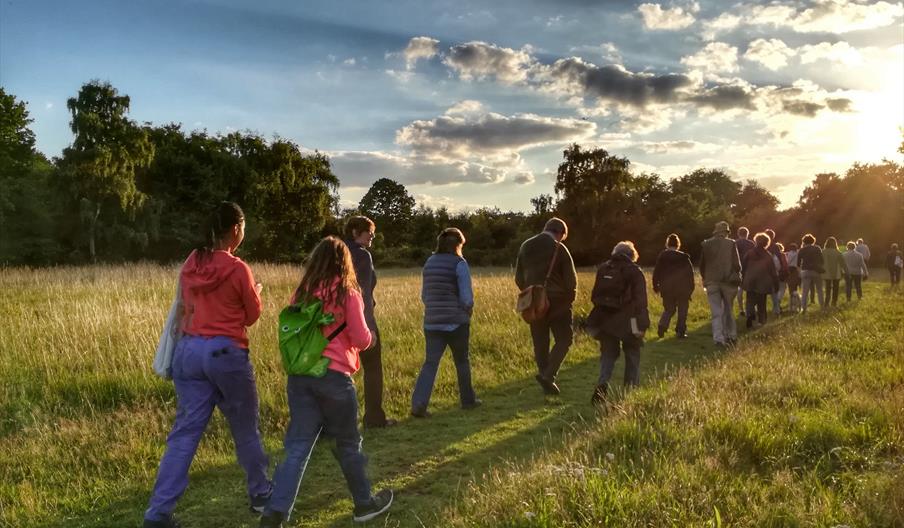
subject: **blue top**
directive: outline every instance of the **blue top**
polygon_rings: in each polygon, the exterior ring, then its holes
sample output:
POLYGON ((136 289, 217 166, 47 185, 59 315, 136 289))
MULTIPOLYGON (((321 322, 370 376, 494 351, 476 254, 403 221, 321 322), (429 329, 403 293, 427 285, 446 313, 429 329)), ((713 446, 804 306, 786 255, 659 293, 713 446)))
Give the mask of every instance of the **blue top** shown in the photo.
POLYGON ((472 284, 469 267, 464 259, 453 254, 433 254, 424 265, 422 291, 421 296, 425 306, 424 330, 453 331, 463 324, 469 323, 474 303, 472 284))

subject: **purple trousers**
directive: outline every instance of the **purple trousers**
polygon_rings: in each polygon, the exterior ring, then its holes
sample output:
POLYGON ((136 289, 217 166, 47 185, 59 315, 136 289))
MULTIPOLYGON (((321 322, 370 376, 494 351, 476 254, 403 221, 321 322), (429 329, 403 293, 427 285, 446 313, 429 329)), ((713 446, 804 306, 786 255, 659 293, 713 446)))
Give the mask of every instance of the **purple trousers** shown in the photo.
POLYGON ((168 519, 188 484, 188 472, 197 447, 215 408, 219 408, 228 422, 235 444, 237 458, 246 473, 248 495, 253 496, 269 493, 270 485, 267 476, 268 459, 264 452, 259 431, 259 405, 254 376, 247 349, 239 348, 232 339, 225 337, 202 337, 185 335, 179 342, 173 355, 172 372, 178 402, 175 422, 167 440, 167 446, 159 467, 156 482, 144 519, 155 521, 163 521, 168 519))

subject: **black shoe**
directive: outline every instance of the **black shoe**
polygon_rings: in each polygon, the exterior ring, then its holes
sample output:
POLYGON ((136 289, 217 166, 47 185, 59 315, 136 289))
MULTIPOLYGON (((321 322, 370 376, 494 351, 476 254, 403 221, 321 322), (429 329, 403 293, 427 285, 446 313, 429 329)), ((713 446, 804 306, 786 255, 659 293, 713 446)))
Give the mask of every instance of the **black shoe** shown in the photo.
POLYGON ((680 332, 675 334, 678 339, 685 339, 687 338, 687 334, 684 332, 680 332))
POLYGON ((162 521, 156 521, 145 519, 143 523, 143 528, 181 528, 181 526, 175 518, 174 516, 170 516, 170 518, 166 520, 162 521))
POLYGON ((257 495, 249 498, 250 502, 250 509, 252 513, 259 514, 263 513, 265 507, 269 501, 272 494, 272 484, 270 488, 266 493, 257 495))
POLYGON ((462 404, 461 407, 464 410, 472 410, 482 405, 482 400, 476 398, 473 402, 462 404))
POLYGON ((283 528, 284 515, 283 513, 274 511, 267 514, 262 515, 260 519, 259 528, 283 528))
POLYGON ((540 374, 538 374, 534 377, 543 389, 545 394, 550 395, 560 395, 560 389, 554 381, 549 380, 540 374))
POLYGON ((665 335, 666 333, 666 329, 660 327, 660 328, 657 329, 657 332, 658 338, 662 339, 665 335))
POLYGON ((373 496, 369 505, 363 506, 355 506, 352 519, 356 522, 366 522, 380 515, 388 510, 392 503, 394 495, 392 489, 384 489, 373 496))
POLYGON ((366 429, 385 428, 394 426, 398 424, 398 420, 386 418, 383 422, 379 423, 364 423, 364 428, 366 429))
POLYGON ((428 418, 432 415, 427 411, 426 407, 420 407, 416 408, 412 408, 411 413, 410 411, 411 416, 418 418, 428 418))
POLYGON ((606 403, 608 389, 608 385, 603 384, 601 385, 597 385, 592 396, 591 401, 591 405, 598 405, 606 403))

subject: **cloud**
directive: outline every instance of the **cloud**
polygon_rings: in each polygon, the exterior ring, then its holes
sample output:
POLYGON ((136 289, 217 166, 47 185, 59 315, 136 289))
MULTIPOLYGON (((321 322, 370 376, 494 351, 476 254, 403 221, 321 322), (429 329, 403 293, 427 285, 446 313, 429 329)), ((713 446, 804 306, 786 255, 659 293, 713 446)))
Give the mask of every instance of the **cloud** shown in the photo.
POLYGON ((641 14, 643 19, 644 25, 647 29, 660 30, 677 30, 685 28, 691 25, 695 22, 695 17, 689 12, 680 7, 676 7, 669 9, 662 9, 661 4, 647 3, 639 5, 638 10, 641 14))
POLYGON ((512 84, 525 81, 534 62, 528 48, 517 50, 502 47, 478 41, 473 41, 452 47, 444 60, 445 64, 457 73, 464 80, 472 80, 495 79, 507 84, 512 84))
POLYGON ((437 185, 443 185, 469 182, 474 183, 499 183, 505 179, 505 170, 459 160, 430 161, 408 156, 376 151, 337 151, 328 153, 333 171, 339 178, 343 187, 368 187, 375 181, 381 178, 389 178, 406 185, 431 183, 437 185))
POLYGON ((627 144, 625 148, 634 148, 642 151, 648 154, 667 154, 687 152, 715 152, 724 148, 720 145, 709 143, 704 143, 691 140, 672 140, 670 141, 648 142, 649 141, 632 143, 627 144))
POLYGON ((702 107, 707 107, 716 110, 745 109, 750 110, 755 110, 753 93, 745 86, 739 85, 723 85, 707 89, 699 93, 688 98, 689 101, 693 102, 702 107))
POLYGON ((45 105, 45 109, 49 110, 53 108, 54 107, 54 103, 50 102, 46 102, 45 105))
POLYGON ((611 42, 606 42, 596 46, 581 46, 569 48, 572 53, 586 53, 601 57, 604 62, 611 64, 623 64, 623 58, 619 50, 615 44, 611 42))
POLYGON ((746 52, 744 58, 751 61, 756 62, 771 70, 776 71, 788 65, 788 59, 795 55, 795 50, 791 49, 781 39, 757 39, 750 43, 746 52))
POLYGON ((352 66, 356 65, 357 60, 354 57, 346 59, 342 62, 343 65, 348 66, 352 66))
POLYGON ((840 41, 832 44, 825 42, 813 45, 805 45, 799 48, 800 60, 802 64, 808 64, 823 60, 840 63, 846 65, 856 65, 862 63, 863 59, 859 51, 846 42, 840 41))
POLYGON ((692 55, 683 57, 680 62, 692 69, 711 75, 722 73, 730 73, 738 71, 738 48, 722 42, 710 42, 703 49, 692 55))
POLYGON ((713 40, 719 35, 738 27, 743 19, 739 16, 726 12, 713 19, 707 20, 702 23, 702 34, 705 40, 713 40))
POLYGON ((904 6, 883 1, 868 3, 851 0, 810 0, 799 6, 792 4, 772 3, 765 5, 747 5, 742 8, 744 22, 751 25, 769 25, 777 27, 787 27, 801 33, 825 32, 838 34, 889 26, 904 14, 904 6))
POLYGON ((852 111, 851 107, 853 102, 847 98, 827 98, 826 101, 826 106, 831 110, 837 112, 850 112, 852 111))
POLYGON ((438 48, 439 40, 424 36, 419 36, 411 39, 402 53, 406 63, 406 67, 409 71, 416 65, 417 61, 423 59, 427 61, 438 54, 438 48))
POLYGON ((801 100, 784 100, 782 103, 783 110, 789 113, 809 117, 815 117, 818 111, 824 108, 824 105, 801 100))

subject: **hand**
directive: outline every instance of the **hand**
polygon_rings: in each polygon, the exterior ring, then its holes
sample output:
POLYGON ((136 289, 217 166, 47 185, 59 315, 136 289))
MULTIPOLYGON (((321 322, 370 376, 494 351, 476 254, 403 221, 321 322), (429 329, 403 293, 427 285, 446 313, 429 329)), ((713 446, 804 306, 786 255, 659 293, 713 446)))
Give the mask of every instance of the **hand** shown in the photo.
POLYGON ((645 334, 645 332, 641 331, 639 332, 635 332, 633 333, 634 337, 638 338, 639 339, 643 338, 645 334))
POLYGON ((257 295, 260 295, 263 287, 262 284, 263 283, 257 282, 254 286, 254 290, 257 295))

